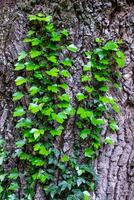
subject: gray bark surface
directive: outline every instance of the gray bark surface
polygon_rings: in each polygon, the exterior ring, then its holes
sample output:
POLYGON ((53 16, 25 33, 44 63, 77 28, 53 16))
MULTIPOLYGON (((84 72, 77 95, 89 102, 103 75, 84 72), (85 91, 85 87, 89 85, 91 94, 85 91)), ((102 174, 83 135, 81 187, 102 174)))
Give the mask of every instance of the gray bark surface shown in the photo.
MULTIPOLYGON (((98 158, 94 162, 95 169, 99 177, 99 181, 97 189, 93 195, 93 200, 134 200, 134 4, 133 0, 51 0, 4 0, 0 0, 0 134, 6 139, 6 146, 11 156, 14 151, 15 142, 20 135, 14 130, 14 123, 12 115, 14 104, 12 101, 12 94, 15 89, 15 83, 14 85, 15 75, 13 69, 19 51, 24 48, 23 39, 27 29, 27 15, 42 11, 48 14, 52 14, 55 22, 57 23, 57 27, 64 27, 70 29, 71 37, 75 45, 79 47, 80 52, 92 48, 95 37, 101 37, 107 40, 112 39, 122 39, 124 43, 123 50, 126 56, 126 63, 125 67, 122 71, 122 80, 123 90, 118 92, 111 91, 112 95, 116 98, 121 108, 121 113, 115 116, 119 123, 120 128, 118 132, 113 134, 105 130, 102 133, 103 136, 110 136, 116 141, 114 146, 104 145, 100 150, 98 158)), ((74 93, 79 90, 79 80, 81 69, 83 62, 83 58, 80 54, 78 59, 76 56, 75 66, 72 70, 73 75, 69 83, 70 85, 70 92, 72 96, 72 103, 74 93)), ((75 136, 73 127, 74 119, 70 119, 67 126, 67 129, 64 135, 64 142, 63 149, 70 154, 75 136)), ((46 198, 43 195, 41 187, 37 185, 35 200, 43 200, 46 198)), ((8 160, 7 169, 18 164, 10 155, 8 160)), ((21 182, 23 188, 24 181, 23 179, 21 182)), ((22 189, 19 195, 21 200, 22 189)))

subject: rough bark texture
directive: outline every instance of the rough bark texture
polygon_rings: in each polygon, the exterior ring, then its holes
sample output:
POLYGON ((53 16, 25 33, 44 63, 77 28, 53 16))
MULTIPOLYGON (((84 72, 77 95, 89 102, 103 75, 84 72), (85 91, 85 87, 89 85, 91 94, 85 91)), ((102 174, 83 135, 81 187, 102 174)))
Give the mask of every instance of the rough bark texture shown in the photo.
MULTIPOLYGON (((7 143, 7 148, 10 152, 12 154, 14 150, 14 145, 15 141, 18 136, 14 129, 14 122, 11 114, 14 106, 11 98, 12 94, 15 89, 14 79, 15 79, 13 68, 16 60, 17 54, 23 47, 22 39, 27 29, 27 22, 26 18, 27 14, 42 11, 53 15, 58 27, 61 26, 68 28, 71 33, 71 38, 75 44, 79 47, 79 50, 89 49, 93 46, 93 42, 96 37, 102 37, 106 39, 123 39, 124 45, 124 49, 126 56, 126 65, 122 72, 123 76, 122 81, 123 87, 123 91, 116 93, 112 90, 112 95, 114 95, 121 107, 121 113, 116 117, 119 122, 120 128, 118 133, 112 134, 104 130, 102 136, 111 135, 115 141, 115 146, 103 146, 100 151, 98 159, 94 163, 95 169, 100 178, 98 186, 96 191, 93 195, 93 200, 134 200, 134 136, 133 132, 134 128, 134 64, 134 4, 133 0, 50 0, 37 0, 33 1, 21 0, 0 0, 0 80, 0 130, 7 143)), ((74 74, 70 82, 70 90, 73 98, 73 92, 77 91, 79 87, 79 78, 83 61, 82 55, 78 59, 76 58, 75 67, 71 72, 74 74)), ((70 140, 75 137, 72 122, 70 121, 67 127, 66 134, 64 138, 65 142, 64 145, 65 151, 71 151, 70 140)), ((44 200, 45 198, 41 190, 40 186, 37 185, 35 200, 44 200)), ((17 165, 11 157, 6 168, 17 165)), ((21 200, 21 190, 19 195, 21 200)), ((22 180, 22 189, 24 184, 22 180)))

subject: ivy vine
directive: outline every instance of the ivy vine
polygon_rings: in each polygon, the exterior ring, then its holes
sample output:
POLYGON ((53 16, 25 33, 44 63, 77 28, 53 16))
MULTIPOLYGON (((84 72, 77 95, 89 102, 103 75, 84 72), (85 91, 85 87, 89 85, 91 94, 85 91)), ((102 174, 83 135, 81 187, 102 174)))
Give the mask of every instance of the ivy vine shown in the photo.
MULTIPOLYGON (((15 70, 18 74, 15 82, 18 89, 13 95, 13 100, 17 105, 12 115, 17 119, 16 126, 21 139, 16 142, 16 150, 14 155, 22 165, 26 183, 23 196, 21 199, 30 200, 34 199, 35 194, 34 189, 38 183, 41 185, 48 200, 50 199, 57 200, 65 199, 68 200, 90 200, 90 192, 94 190, 96 185, 97 177, 91 165, 92 161, 96 156, 100 147, 103 143, 112 144, 115 142, 110 137, 102 138, 100 133, 105 125, 109 130, 114 132, 118 130, 118 125, 116 121, 112 116, 120 111, 120 109, 114 98, 109 94, 112 88, 118 89, 121 76, 119 69, 124 66, 125 56, 119 49, 120 42, 110 41, 106 42, 98 38, 96 40, 96 47, 91 51, 87 51, 84 55, 87 61, 82 67, 81 84, 80 92, 76 94, 75 100, 77 107, 74 107, 71 103, 71 98, 68 91, 68 80, 71 76, 70 69, 73 65, 73 61, 67 52, 71 52, 73 54, 77 54, 77 47, 73 44, 69 44, 68 38, 69 32, 65 29, 57 31, 51 17, 40 13, 38 15, 29 15, 30 28, 24 41, 30 47, 25 51, 19 52, 18 61, 15 66, 15 70), (76 118, 74 126, 79 130, 79 138, 71 156, 63 152, 55 143, 56 139, 63 136, 67 121, 71 116, 76 118)), ((16 192, 19 188, 19 173, 17 169, 13 169, 8 175, 2 172, 5 176, 0 178, 1 182, 0 191, 0 195, 1 199, 17 199, 16 192), (8 183, 5 189, 5 182, 9 182, 8 183)), ((4 154, 0 153, 3 158, 0 162, 1 166, 4 162, 4 154)), ((2 138, 0 144, 4 144, 2 138)))

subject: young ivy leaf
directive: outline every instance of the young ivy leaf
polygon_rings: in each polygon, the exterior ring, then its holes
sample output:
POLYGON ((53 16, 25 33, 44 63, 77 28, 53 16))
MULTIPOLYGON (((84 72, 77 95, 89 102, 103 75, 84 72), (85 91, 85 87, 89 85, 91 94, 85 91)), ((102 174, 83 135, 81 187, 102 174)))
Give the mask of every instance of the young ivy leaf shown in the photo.
POLYGON ((37 51, 39 50, 32 49, 30 52, 30 54, 31 58, 35 58, 40 56, 42 53, 42 51, 37 51))
POLYGON ((77 93, 76 97, 78 101, 80 101, 84 100, 87 96, 86 96, 82 93, 77 93))
POLYGON ((53 63, 57 64, 58 61, 57 60, 56 56, 51 56, 46 58, 48 59, 48 60, 53 63))
POLYGON ((78 48, 73 44, 69 44, 71 45, 67 46, 67 49, 72 52, 76 53, 78 50, 78 48))
POLYGON ((15 92, 13 95, 13 101, 17 101, 21 99, 24 95, 22 92, 15 92))
POLYGON ((19 54, 18 59, 18 61, 20 61, 24 59, 25 57, 26 59, 27 53, 25 51, 21 51, 19 54))
POLYGON ((114 41, 109 41, 104 45, 103 49, 108 50, 117 50, 118 46, 114 41))
POLYGON ((114 144, 114 140, 110 137, 106 137, 104 142, 106 143, 104 144, 108 144, 113 145, 114 144))
POLYGON ((72 65, 72 60, 68 58, 66 58, 66 59, 61 61, 61 62, 64 66, 71 67, 72 65))
POLYGON ((62 70, 61 72, 60 70, 60 75, 61 75, 68 78, 70 77, 70 73, 66 70, 62 70))
POLYGON ((89 158, 93 157, 93 156, 95 152, 94 153, 93 149, 89 148, 86 148, 85 151, 85 157, 89 157, 89 158))
POLYGON ((34 135, 35 140, 39 137, 41 137, 39 136, 44 134, 44 130, 42 129, 40 129, 32 128, 30 132, 31 133, 35 134, 34 135))
POLYGON ((25 83, 26 83, 27 80, 23 77, 20 76, 19 75, 15 81, 17 86, 21 85, 25 83))
POLYGON ((69 34, 68 30, 64 29, 60 31, 61 33, 62 34, 66 36, 66 38, 69 34))
POLYGON ((17 71, 21 70, 25 68, 25 65, 22 63, 19 63, 15 64, 15 71, 17 71))
POLYGON ((29 89, 28 93, 29 92, 31 96, 32 96, 38 93, 40 90, 37 86, 33 86, 29 89))
POLYGON ((83 139, 87 138, 87 136, 92 132, 88 129, 82 129, 84 130, 80 131, 80 137, 83 139))
POLYGON ((110 129, 114 131, 119 130, 119 128, 116 121, 112 121, 109 125, 110 129))
POLYGON ((64 127, 62 126, 60 126, 56 129, 54 129, 49 132, 53 135, 51 136, 60 136, 62 132, 64 129, 64 127))
POLYGON ((39 112, 41 108, 39 104, 38 106, 36 103, 30 103, 28 109, 29 110, 33 113, 35 114, 35 113, 39 112))
POLYGON ((28 127, 26 128, 31 127, 32 123, 32 121, 30 119, 26 118, 22 118, 19 120, 18 121, 16 125, 16 128, 26 127, 28 127))
POLYGON ((15 117, 23 116, 25 113, 24 109, 22 108, 24 107, 18 106, 20 107, 16 107, 14 112, 13 115, 15 117))
POLYGON ((47 74, 51 76, 56 77, 58 76, 59 69, 55 68, 50 69, 52 70, 46 71, 47 74))

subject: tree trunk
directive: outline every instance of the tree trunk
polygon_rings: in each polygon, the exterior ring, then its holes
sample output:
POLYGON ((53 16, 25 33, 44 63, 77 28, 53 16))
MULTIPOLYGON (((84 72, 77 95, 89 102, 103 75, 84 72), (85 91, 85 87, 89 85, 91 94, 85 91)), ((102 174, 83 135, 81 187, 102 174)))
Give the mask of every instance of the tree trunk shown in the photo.
MULTIPOLYGON (((78 46, 80 51, 93 47, 95 38, 104 38, 105 40, 114 39, 122 39, 124 45, 123 50, 126 56, 126 63, 125 67, 122 71, 123 78, 122 79, 123 90, 118 92, 118 94, 113 91, 112 94, 117 100, 121 108, 121 113, 115 116, 119 123, 119 131, 113 135, 106 130, 103 131, 102 136, 112 135, 112 136, 116 142, 113 146, 105 145, 100 149, 98 158, 94 162, 94 166, 96 171, 99 176, 99 182, 96 190, 93 195, 93 200, 134 200, 134 135, 133 137, 134 124, 134 70, 133 66, 134 62, 134 35, 134 4, 133 0, 109 0, 53 0, 29 0, 0 0, 0 53, 0 61, 1 65, 0 70, 0 97, 1 101, 0 106, 0 125, 1 135, 6 139, 6 147, 10 154, 8 162, 5 168, 9 169, 16 165, 21 171, 21 168, 18 163, 12 156, 14 149, 16 139, 19 137, 14 127, 14 122, 12 116, 14 105, 12 101, 12 94, 15 89, 15 83, 14 85, 15 76, 13 68, 19 51, 24 48, 23 39, 27 29, 27 15, 32 13, 43 12, 52 15, 58 27, 64 27, 70 30, 72 42, 77 46, 78 46)), ((70 91, 72 91, 72 85, 75 91, 79 89, 79 85, 80 69, 83 63, 82 55, 79 55, 79 58, 75 57, 75 69, 73 72, 73 77, 70 84, 70 91)), ((73 122, 74 121, 70 120, 67 127, 66 134, 64 137, 64 143, 63 147, 67 152, 71 153, 72 142, 74 137, 73 122)), ((35 200, 44 200, 45 198, 42 193, 40 186, 37 185, 35 200)), ((23 192, 23 184, 25 185, 22 179, 21 184, 22 191, 19 191, 19 199, 21 199, 21 192, 23 192)))

